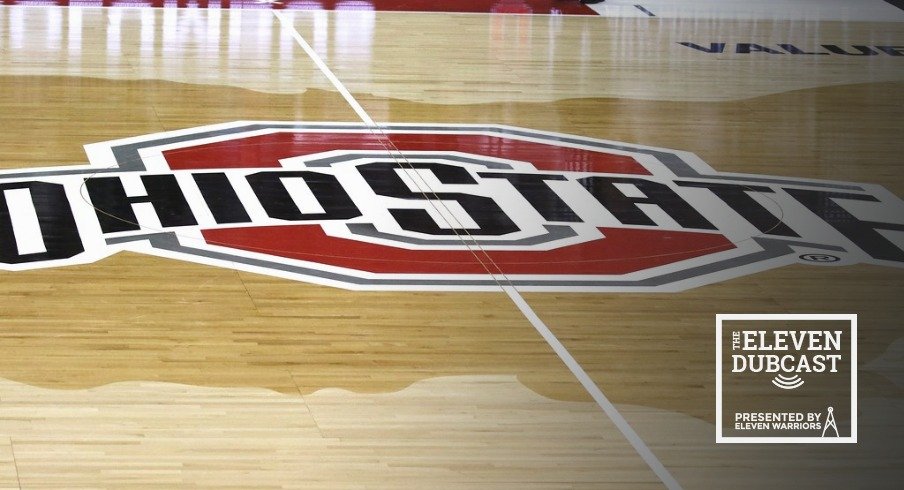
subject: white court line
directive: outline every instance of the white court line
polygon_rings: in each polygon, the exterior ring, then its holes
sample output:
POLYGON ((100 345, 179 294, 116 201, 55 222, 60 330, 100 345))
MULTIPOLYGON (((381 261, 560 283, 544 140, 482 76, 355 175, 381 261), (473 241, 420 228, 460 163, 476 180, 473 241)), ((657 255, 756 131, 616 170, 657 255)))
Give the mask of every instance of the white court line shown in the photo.
MULTIPOLYGON (((500 284, 502 289, 578 380, 650 468, 669 490, 680 490, 681 486, 649 448, 612 403, 602 392, 567 349, 540 318, 517 290, 508 280, 504 278, 505 285, 500 284)), ((379 127, 372 119, 320 57, 303 38, 285 15, 274 9, 273 14, 324 74, 367 126, 380 132, 379 127)), ((498 277, 488 270, 498 284, 498 277)))
POLYGON ((669 489, 680 489, 681 487, 677 481, 652 452, 608 398, 604 394, 565 347, 537 315, 514 286, 502 286, 504 290, 519 309, 551 347, 597 403, 634 448, 651 469, 669 489))
POLYGON ((325 63, 313 49, 298 32, 289 20, 282 13, 277 10, 271 10, 279 21, 284 30, 287 30, 291 36, 305 52, 350 105, 355 112, 366 125, 372 128, 378 127, 371 118, 364 110, 362 106, 358 103, 347 89, 338 79, 325 63))

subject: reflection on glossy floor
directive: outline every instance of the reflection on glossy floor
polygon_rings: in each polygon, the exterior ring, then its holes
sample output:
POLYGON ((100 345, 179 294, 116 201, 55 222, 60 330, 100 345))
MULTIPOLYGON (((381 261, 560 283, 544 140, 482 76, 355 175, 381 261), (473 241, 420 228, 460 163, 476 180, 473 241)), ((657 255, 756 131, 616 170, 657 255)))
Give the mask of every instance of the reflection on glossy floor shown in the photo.
MULTIPOLYGON (((325 488, 661 488, 672 479, 683 488, 895 488, 902 477, 902 272, 888 262, 832 267, 784 263, 716 280, 677 293, 517 291, 610 401, 653 455, 642 455, 501 288, 484 291, 354 291, 263 273, 248 267, 163 254, 141 245, 76 265, 0 272, 0 487, 219 486, 325 488), (855 313, 859 315, 859 443, 855 445, 715 445, 715 314, 752 313, 855 313)), ((362 124, 362 114, 386 126, 399 123, 504 125, 622 145, 621 153, 652 147, 691 152, 719 172, 875 184, 888 189, 888 202, 904 195, 901 167, 904 67, 902 24, 891 18, 849 22, 808 17, 746 20, 715 11, 698 19, 634 17, 455 15, 361 11, 45 8, 0 7, 0 167, 9 172, 90 162, 82 145, 236 121, 288 121, 362 124)), ((391 138, 377 138, 389 158, 417 162, 419 148, 393 148, 391 138)), ((579 215, 600 203, 567 193, 567 205, 579 215)), ((70 194, 74 207, 87 193, 78 184, 70 194)), ((568 174, 552 190, 590 174, 568 174)), ((775 199, 791 221, 790 200, 775 199)), ((904 214, 891 214, 885 221, 904 223, 904 214)), ((443 192, 461 192, 461 184, 447 184, 443 192)), ((883 235, 900 246, 899 231, 883 235)))
POLYGON ((405 11, 466 12, 508 14, 592 15, 597 15, 592 9, 576 0, 461 0, 454 2, 435 2, 427 0, 211 0, 3 0, 2 5, 102 7, 127 7, 226 9, 275 9, 366 11, 405 11))

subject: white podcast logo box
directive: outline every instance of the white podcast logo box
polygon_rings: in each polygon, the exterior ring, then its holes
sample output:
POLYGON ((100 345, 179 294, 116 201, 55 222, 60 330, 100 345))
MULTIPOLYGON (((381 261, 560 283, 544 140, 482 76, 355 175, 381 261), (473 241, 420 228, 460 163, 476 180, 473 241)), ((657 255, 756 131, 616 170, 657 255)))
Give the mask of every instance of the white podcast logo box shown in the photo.
POLYGON ((716 422, 718 443, 857 443, 857 343, 857 316, 852 314, 721 314, 717 316, 716 365, 716 422))

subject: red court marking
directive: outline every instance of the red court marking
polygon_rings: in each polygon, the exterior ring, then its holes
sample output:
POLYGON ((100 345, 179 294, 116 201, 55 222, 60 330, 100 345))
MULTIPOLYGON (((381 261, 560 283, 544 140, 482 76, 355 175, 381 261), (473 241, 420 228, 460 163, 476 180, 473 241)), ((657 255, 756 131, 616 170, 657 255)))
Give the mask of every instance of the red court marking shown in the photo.
MULTIPOLYGON (((209 244, 376 273, 414 274, 419 273, 450 274, 486 274, 486 270, 468 250, 411 250, 327 236, 319 225, 293 225, 205 230, 202 235, 209 244)), ((487 251, 491 261, 506 274, 619 275, 732 249, 734 245, 723 235, 697 232, 607 228, 599 228, 606 238, 548 251, 487 251)))
POLYGON ((367 133, 324 133, 280 132, 166 151, 162 152, 171 170, 280 167, 277 160, 335 150, 369 150, 386 153, 387 158, 393 158, 384 145, 386 137, 400 151, 454 151, 530 162, 539 170, 649 175, 650 173, 632 157, 601 152, 485 135, 458 134, 393 133, 384 136, 367 133))
POLYGON ((2 0, 2 5, 45 5, 70 6, 135 7, 211 8, 256 9, 338 10, 445 12, 536 14, 571 15, 598 15, 595 11, 575 0, 456 0, 448 1, 426 0, 276 0, 262 2, 254 0, 11 0, 2 0))

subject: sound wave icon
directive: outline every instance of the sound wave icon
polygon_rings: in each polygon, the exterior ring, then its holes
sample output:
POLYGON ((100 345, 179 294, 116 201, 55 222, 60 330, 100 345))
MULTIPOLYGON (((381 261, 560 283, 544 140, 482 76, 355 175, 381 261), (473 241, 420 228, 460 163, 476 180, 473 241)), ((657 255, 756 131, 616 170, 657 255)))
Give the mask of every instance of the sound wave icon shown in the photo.
POLYGON ((782 389, 789 390, 795 389, 803 385, 804 381, 799 376, 795 374, 794 376, 788 377, 779 374, 771 381, 775 386, 782 389))

